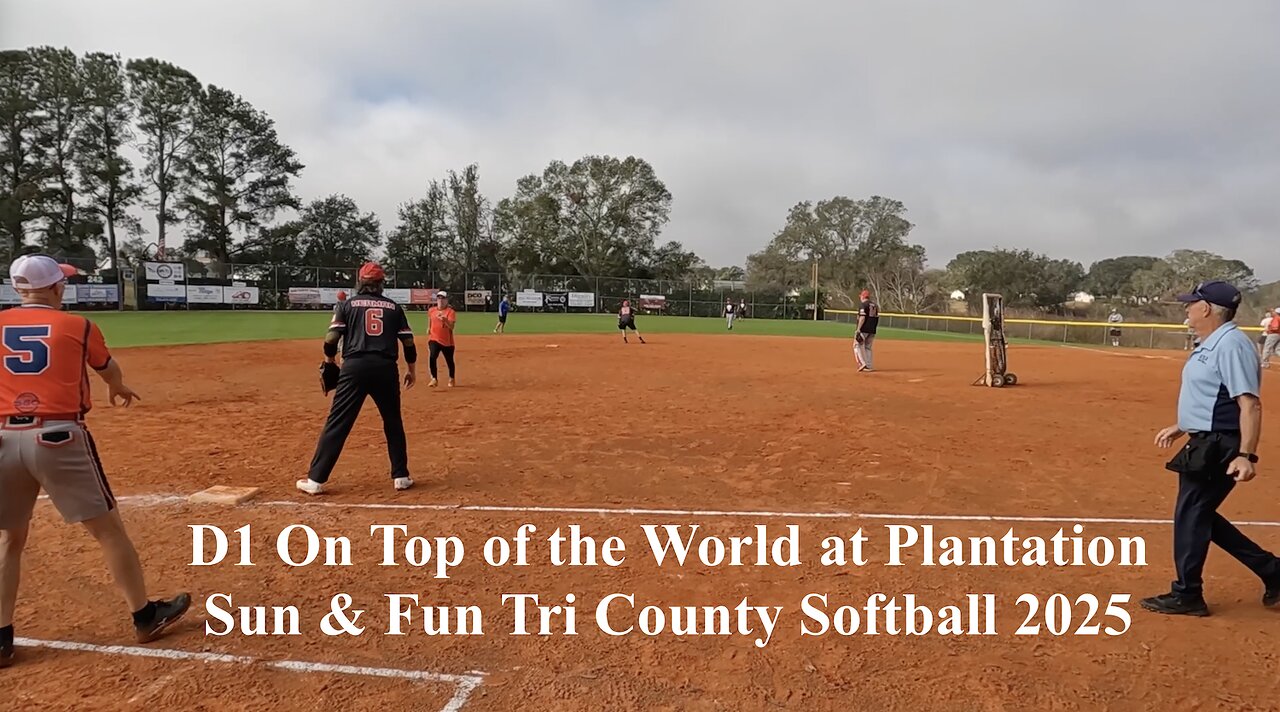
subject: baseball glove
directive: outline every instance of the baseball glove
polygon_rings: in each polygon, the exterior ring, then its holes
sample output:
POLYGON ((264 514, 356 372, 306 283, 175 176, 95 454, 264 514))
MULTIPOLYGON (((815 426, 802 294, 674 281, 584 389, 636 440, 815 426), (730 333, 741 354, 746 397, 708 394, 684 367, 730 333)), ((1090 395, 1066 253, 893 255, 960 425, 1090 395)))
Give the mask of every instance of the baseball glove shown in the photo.
POLYGON ((340 370, 338 364, 325 361, 320 365, 320 377, 323 394, 327 395, 338 386, 340 370))

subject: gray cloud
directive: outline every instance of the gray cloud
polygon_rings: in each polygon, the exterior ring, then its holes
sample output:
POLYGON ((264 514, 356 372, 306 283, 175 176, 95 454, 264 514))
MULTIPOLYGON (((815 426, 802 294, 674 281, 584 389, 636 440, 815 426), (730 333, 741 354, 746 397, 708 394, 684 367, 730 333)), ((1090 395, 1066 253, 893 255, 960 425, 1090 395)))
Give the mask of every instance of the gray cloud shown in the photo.
POLYGON ((0 1, 0 45, 50 44, 170 59, 210 82, 235 90, 271 113, 308 166, 299 187, 306 197, 345 191, 391 224, 396 206, 446 170, 477 161, 490 196, 503 197, 519 176, 589 153, 634 154, 650 160, 676 197, 666 238, 680 240, 716 264, 738 263, 765 244, 794 202, 837 195, 887 195, 904 200, 933 264, 943 265, 955 252, 998 245, 1029 247, 1086 262, 1119 253, 1162 254, 1182 247, 1202 247, 1247 260, 1266 279, 1280 278, 1280 257, 1273 245, 1280 220, 1280 129, 1279 4, 1263 0, 1213 4, 1180 0, 1095 3, 1061 0, 960 3, 878 0, 858 2, 665 0, 645 3, 384 0, 359 6, 346 2, 289 0, 168 3, 76 0, 0 1))

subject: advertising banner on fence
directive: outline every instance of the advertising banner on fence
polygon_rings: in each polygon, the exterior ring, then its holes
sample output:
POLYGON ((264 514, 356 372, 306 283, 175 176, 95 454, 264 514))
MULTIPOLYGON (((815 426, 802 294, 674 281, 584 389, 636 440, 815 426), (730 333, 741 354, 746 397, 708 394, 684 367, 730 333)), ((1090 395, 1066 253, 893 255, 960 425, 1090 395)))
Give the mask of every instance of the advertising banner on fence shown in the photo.
POLYGON ((144 265, 146 281, 158 281, 162 282, 185 281, 185 271, 183 263, 159 262, 145 262, 144 265))
POLYGON ((490 290, 467 290, 465 293, 465 306, 483 306, 489 303, 492 293, 490 290))
POLYGON ((181 303, 186 301, 187 296, 186 287, 182 285, 148 284, 146 287, 147 297, 148 301, 159 302, 172 302, 181 303))
POLYGON ((558 309, 562 310, 568 307, 569 292, 550 292, 544 294, 544 303, 546 308, 551 309, 558 309))
POLYGON ((384 290, 384 296, 402 305, 411 303, 411 289, 403 288, 389 288, 384 290))
POLYGON ((318 305, 323 305, 320 288, 306 287, 290 287, 288 291, 288 299, 291 304, 320 306, 318 305))
POLYGON ((569 292, 568 297, 568 306, 574 308, 594 308, 596 303, 594 293, 569 292))
POLYGON ((257 305, 260 301, 260 292, 258 287, 242 286, 222 287, 223 295, 223 302, 227 304, 238 305, 257 305))
POLYGON ((187 285, 186 290, 187 302, 195 304, 219 304, 223 303, 223 287, 219 285, 187 285))
MULTIPOLYGON (((78 304, 87 303, 100 304, 107 303, 114 304, 119 302, 119 289, 117 285, 110 285, 68 284, 65 289, 63 299, 64 304, 78 304)), ((17 293, 7 281, 0 285, 0 305, 15 305, 21 302, 17 293)))
POLYGON ((347 292, 348 297, 352 296, 353 290, 345 288, 327 287, 291 287, 287 293, 290 304, 312 306, 334 306, 337 302, 337 295, 339 291, 347 292))
POLYGON ((75 287, 76 298, 78 303, 89 303, 100 304, 104 303, 115 304, 119 302, 119 285, 85 284, 87 285, 69 285, 68 292, 71 286, 75 287))
POLYGON ((426 289, 411 289, 408 303, 416 305, 425 305, 434 304, 436 294, 439 290, 432 288, 426 289))
POLYGON ((544 305, 542 292, 525 291, 517 292, 516 299, 516 305, 519 307, 525 307, 540 308, 544 305))
POLYGON ((663 295, 646 295, 642 294, 639 298, 641 308, 653 310, 661 310, 665 308, 667 298, 663 295))

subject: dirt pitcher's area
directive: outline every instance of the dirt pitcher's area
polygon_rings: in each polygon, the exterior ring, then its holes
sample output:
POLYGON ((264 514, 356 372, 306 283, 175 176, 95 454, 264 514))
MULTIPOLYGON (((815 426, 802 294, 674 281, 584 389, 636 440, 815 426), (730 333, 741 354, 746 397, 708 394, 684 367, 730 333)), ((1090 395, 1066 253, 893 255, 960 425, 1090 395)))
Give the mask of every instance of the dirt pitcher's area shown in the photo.
MULTIPOLYGON (((1050 536, 1079 518, 1165 520, 1171 513, 1176 484, 1151 438, 1174 418, 1180 355, 1023 346, 1010 352, 1021 385, 1003 391, 970 386, 983 364, 980 345, 885 341, 877 345, 877 373, 857 376, 847 340, 656 335, 645 346, 604 336, 476 337, 459 340, 459 388, 416 388, 404 397, 415 490, 392 491, 377 411, 368 403, 324 498, 307 498, 292 487, 305 472, 329 403, 317 391, 318 342, 137 349, 116 354, 144 402, 127 412, 100 405, 89 420, 156 593, 190 589, 197 598, 188 620, 148 649, 182 652, 147 658, 108 649, 20 648, 18 665, 0 672, 0 708, 16 710, 605 710, 914 710, 1276 709, 1280 668, 1280 613, 1260 607, 1260 582, 1218 550, 1209 555, 1207 595, 1215 615, 1207 619, 1161 618, 1138 609, 1137 598, 1166 590, 1172 575, 1171 528, 1158 522, 1086 522, 1084 536, 1145 537, 1147 567, 965 567, 885 566, 888 519, 797 517, 822 512, 901 514, 901 523, 936 526, 937 536, 1050 536), (801 599, 813 592, 859 608, 877 591, 936 607, 966 603, 965 594, 995 594, 995 636, 802 635, 801 599), (798 567, 656 566, 645 545, 644 524, 700 524, 700 534, 753 534, 758 523, 778 535, 797 524, 805 561, 798 567), (635 605, 610 608, 611 626, 637 625, 641 606, 783 606, 775 631, 762 649, 753 634, 728 636, 608 636, 596 624, 596 605, 609 593, 633 593, 635 605), (295 605, 301 613, 297 637, 206 636, 206 596, 224 592, 236 605, 295 605), (382 544, 369 533, 375 524, 405 524, 412 535, 459 537, 467 547, 466 560, 439 581, 433 567, 381 566, 382 544), (1075 634, 1089 613, 1082 605, 1063 636, 1048 632, 1043 605, 1052 594, 1130 594, 1131 628, 1121 636, 1075 634), (484 635, 426 636, 420 611, 400 636, 383 635, 391 621, 386 594, 418 594, 420 605, 482 607, 484 635), (552 567, 544 561, 546 534, 575 523, 598 540, 617 535, 626 542, 627 560, 618 567, 552 567), (295 522, 352 541, 352 566, 288 568, 273 554, 276 534, 295 522), (512 636, 513 610, 500 599, 511 593, 537 593, 546 605, 577 601, 576 636, 512 636), (190 567, 194 524, 251 528, 254 566, 190 567), (488 536, 512 536, 522 522, 538 527, 529 566, 492 568, 480 556, 488 536), (262 495, 246 506, 224 508, 128 497, 190 493, 215 484, 260 486, 262 495), (818 565, 823 537, 851 538, 860 527, 869 538, 866 567, 818 565), (323 635, 318 626, 336 593, 350 593, 366 631, 359 637, 323 635), (1027 610, 1014 602, 1028 592, 1041 600, 1040 636, 1015 636, 1027 610), (1030 522, 930 519, 941 514, 1030 518, 1030 522), (428 671, 421 679, 387 676, 386 670, 428 671), (673 510, 665 515, 599 510, 673 510), (315 665, 272 667, 282 659, 315 665)), ((27 553, 17 621, 19 637, 105 646, 131 643, 127 617, 94 544, 41 503, 27 553)), ((1257 481, 1240 486, 1223 510, 1234 519, 1280 522, 1280 440, 1269 426, 1257 481)), ((1280 526, 1248 526, 1246 530, 1272 551, 1280 547, 1280 526)), ((1263 402, 1280 393, 1268 373, 1263 402)))

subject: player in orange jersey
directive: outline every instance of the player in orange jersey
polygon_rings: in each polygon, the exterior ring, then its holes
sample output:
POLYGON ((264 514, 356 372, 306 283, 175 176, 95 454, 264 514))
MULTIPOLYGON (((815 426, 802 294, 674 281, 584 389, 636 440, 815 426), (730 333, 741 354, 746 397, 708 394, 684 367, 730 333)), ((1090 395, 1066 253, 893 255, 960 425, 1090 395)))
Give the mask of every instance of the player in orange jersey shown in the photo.
POLYGON ((437 357, 443 354, 448 372, 448 387, 455 386, 455 363, 454 358, 455 348, 454 331, 457 319, 456 311, 449 305, 449 297, 446 291, 438 291, 437 296, 437 305, 428 310, 428 335, 430 387, 435 387, 438 381, 437 370, 437 357))
POLYGON ((60 311, 66 279, 75 270, 41 254, 19 257, 10 267, 10 276, 22 305, 0 313, 0 668, 13 663, 15 653, 13 624, 22 555, 28 535, 30 519, 41 488, 67 523, 83 523, 102 548, 108 566, 132 613, 137 641, 150 642, 181 617, 191 604, 186 592, 168 600, 149 601, 139 557, 123 525, 94 443, 84 420, 91 407, 88 373, 91 367, 108 384, 111 403, 128 406, 139 396, 124 383, 121 368, 112 358, 99 327, 83 317, 60 311))

